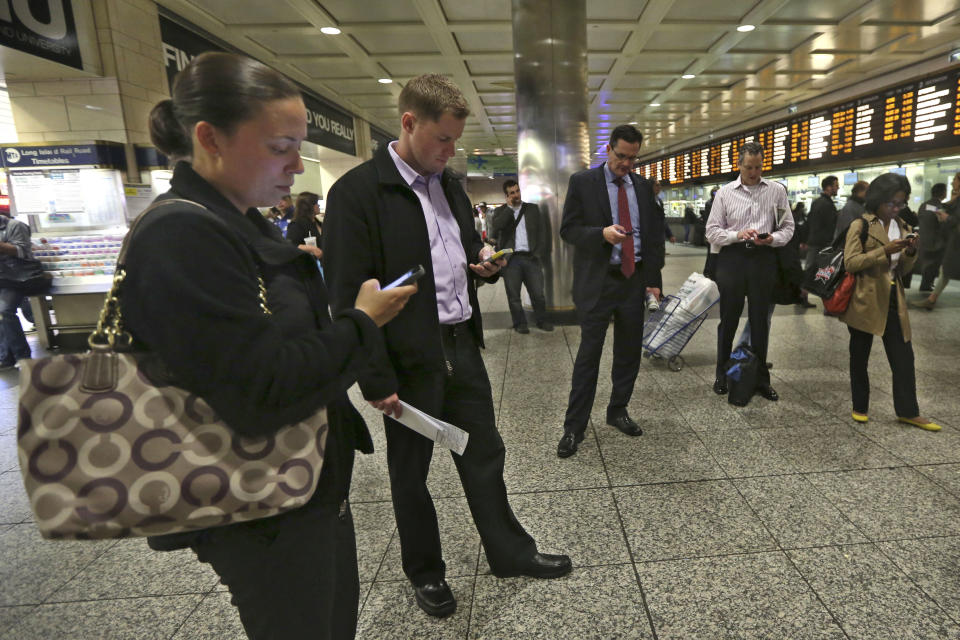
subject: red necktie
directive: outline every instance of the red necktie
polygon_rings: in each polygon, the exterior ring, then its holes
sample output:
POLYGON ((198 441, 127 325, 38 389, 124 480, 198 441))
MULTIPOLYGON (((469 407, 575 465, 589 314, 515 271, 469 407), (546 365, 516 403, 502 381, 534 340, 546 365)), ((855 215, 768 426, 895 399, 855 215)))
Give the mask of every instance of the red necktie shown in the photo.
POLYGON ((613 181, 618 187, 618 213, 619 223, 625 230, 626 237, 621 243, 621 271, 624 276, 628 278, 632 276, 635 270, 635 259, 633 233, 628 202, 626 192, 624 185, 624 178, 618 177, 613 181))

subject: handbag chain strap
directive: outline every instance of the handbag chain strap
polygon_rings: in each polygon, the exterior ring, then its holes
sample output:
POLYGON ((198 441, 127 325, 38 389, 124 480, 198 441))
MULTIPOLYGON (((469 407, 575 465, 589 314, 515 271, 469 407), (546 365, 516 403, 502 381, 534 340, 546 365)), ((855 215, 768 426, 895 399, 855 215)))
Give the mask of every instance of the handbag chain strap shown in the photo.
MULTIPOLYGON (((88 339, 88 345, 92 348, 101 347, 108 347, 112 349, 129 347, 132 343, 132 336, 123 327, 120 307, 119 292, 120 286, 125 278, 127 272, 123 269, 119 269, 114 276, 110 290, 106 296, 99 317, 96 329, 92 332, 88 339)), ((267 304, 266 287, 262 277, 258 276, 258 292, 260 308, 264 315, 273 315, 267 304)))
MULTIPOLYGON (((197 207, 203 206, 189 201, 170 199, 154 203, 132 223, 124 240, 118 260, 117 268, 109 291, 105 298, 98 320, 97 326, 88 339, 88 344, 92 349, 100 351, 129 347, 132 343, 132 337, 123 327, 119 296, 121 285, 126 276, 125 263, 128 244, 135 228, 148 212, 162 205, 186 202, 197 207)), ((272 315, 267 303, 267 291, 262 277, 257 275, 259 304, 264 315, 272 315)))

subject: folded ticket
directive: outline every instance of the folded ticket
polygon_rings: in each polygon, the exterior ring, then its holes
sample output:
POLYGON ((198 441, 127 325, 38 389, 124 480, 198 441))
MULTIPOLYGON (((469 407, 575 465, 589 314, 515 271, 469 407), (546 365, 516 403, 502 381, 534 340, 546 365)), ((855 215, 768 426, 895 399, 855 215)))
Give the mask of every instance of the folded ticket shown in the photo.
POLYGON ((400 400, 403 411, 399 418, 394 417, 398 422, 458 454, 463 455, 468 442, 469 434, 462 429, 433 417, 400 400))

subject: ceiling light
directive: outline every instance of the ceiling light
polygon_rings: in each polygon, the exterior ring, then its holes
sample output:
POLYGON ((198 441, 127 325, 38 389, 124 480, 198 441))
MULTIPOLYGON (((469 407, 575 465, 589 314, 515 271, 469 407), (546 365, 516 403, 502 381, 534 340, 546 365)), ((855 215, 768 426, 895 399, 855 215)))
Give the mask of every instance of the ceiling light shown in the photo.
POLYGON ((638 122, 636 121, 632 121, 628 123, 631 125, 638 125, 638 122))
POLYGON ((323 27, 319 30, 324 34, 329 35, 337 35, 341 33, 341 29, 334 27, 323 27))
POLYGON ((694 74, 686 73, 688 74, 684 74, 680 77, 683 79, 692 79, 696 77, 696 75, 694 74))
POLYGON ((389 78, 380 78, 379 77, 378 82, 382 84, 389 84, 393 82, 393 80, 389 78))
POLYGON ((750 24, 742 24, 737 27, 737 31, 743 33, 753 31, 757 26, 750 24))
POLYGON ((950 62, 953 62, 960 61, 960 49, 953 51, 949 54, 949 58, 950 62))
POLYGON ((661 106, 661 103, 655 102, 649 104, 651 105, 649 106, 653 107, 657 107, 661 106))

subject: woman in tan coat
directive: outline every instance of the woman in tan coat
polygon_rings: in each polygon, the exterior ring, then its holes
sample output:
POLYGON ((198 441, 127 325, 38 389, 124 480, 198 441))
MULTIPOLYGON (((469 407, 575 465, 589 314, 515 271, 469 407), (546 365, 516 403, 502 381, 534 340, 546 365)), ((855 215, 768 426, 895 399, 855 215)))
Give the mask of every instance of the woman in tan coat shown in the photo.
POLYGON ((848 309, 840 318, 849 328, 850 375, 853 405, 852 418, 858 422, 867 422, 870 389, 867 368, 874 335, 881 336, 893 376, 894 408, 899 421, 930 431, 939 431, 941 427, 920 415, 917 401, 914 362, 909 321, 901 274, 910 272, 917 258, 917 238, 910 228, 898 215, 905 205, 910 192, 909 182, 901 175, 890 173, 879 176, 871 183, 866 194, 866 213, 851 224, 847 232, 844 253, 844 269, 856 276, 855 288, 848 309), (862 245, 860 238, 865 222, 867 226, 867 235, 862 245))

